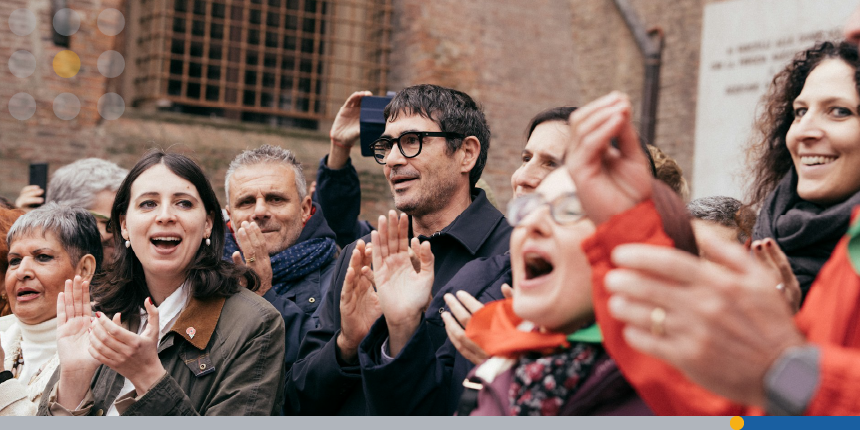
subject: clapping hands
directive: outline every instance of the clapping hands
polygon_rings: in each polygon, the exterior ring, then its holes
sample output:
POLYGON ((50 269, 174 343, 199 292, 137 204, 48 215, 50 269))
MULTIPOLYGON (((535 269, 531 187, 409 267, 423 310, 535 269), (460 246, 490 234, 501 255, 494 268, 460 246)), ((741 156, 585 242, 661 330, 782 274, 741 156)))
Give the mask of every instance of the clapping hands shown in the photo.
POLYGON ((418 257, 418 270, 414 267, 410 254, 410 241, 408 237, 408 216, 404 214, 398 215, 392 209, 387 217, 379 216, 378 230, 371 233, 373 248, 373 270, 381 309, 389 329, 389 346, 391 355, 395 357, 416 330, 423 314, 431 300, 434 277, 434 258, 429 242, 420 243, 416 237, 411 240, 411 248, 418 257))
POLYGON ((86 394, 95 371, 102 364, 109 366, 134 384, 138 395, 144 394, 165 373, 157 354, 157 344, 159 337, 158 311, 148 298, 145 304, 149 323, 141 335, 131 332, 120 325, 121 316, 117 312, 112 321, 99 311, 96 317, 92 316, 88 281, 76 276, 74 280, 66 280, 65 290, 57 296, 57 345, 61 371, 57 399, 58 403, 69 409, 75 409, 86 394))

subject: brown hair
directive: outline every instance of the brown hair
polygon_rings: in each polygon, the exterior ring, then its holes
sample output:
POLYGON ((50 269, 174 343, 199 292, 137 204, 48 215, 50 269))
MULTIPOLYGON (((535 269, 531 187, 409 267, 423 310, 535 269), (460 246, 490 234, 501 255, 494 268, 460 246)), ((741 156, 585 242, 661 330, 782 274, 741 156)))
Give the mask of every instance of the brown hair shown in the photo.
MULTIPOLYGON (((211 184, 198 164, 185 155, 160 151, 152 151, 144 156, 131 170, 118 189, 111 212, 111 220, 119 220, 126 215, 131 199, 131 187, 141 174, 157 164, 163 164, 175 175, 192 183, 200 196, 207 213, 213 220, 209 246, 200 246, 188 269, 188 283, 193 297, 200 299, 215 297, 229 297, 246 287, 255 292, 260 286, 260 279, 254 271, 246 267, 222 260, 225 243, 225 225, 217 198, 211 184)), ((103 275, 103 282, 91 291, 98 310, 110 315, 120 312, 126 316, 135 314, 142 306, 145 299, 150 296, 143 273, 143 267, 133 251, 125 247, 121 232, 120 222, 111 222, 111 229, 117 254, 116 261, 106 269, 103 275)))
POLYGON ((798 53, 790 64, 775 76, 768 92, 763 101, 763 109, 756 123, 756 136, 747 149, 748 173, 752 179, 748 192, 750 204, 755 207, 759 206, 792 167, 792 160, 786 144, 786 135, 794 120, 793 102, 800 95, 808 75, 823 61, 829 59, 840 59, 855 68, 855 87, 860 95, 860 59, 857 46, 853 43, 843 42, 822 42, 805 51, 798 53))
MULTIPOLYGON (((7 261, 9 249, 6 237, 11 227, 17 219, 25 213, 18 209, 10 209, 0 208, 0 235, 2 235, 2 240, 0 240, 0 277, 4 278, 8 267, 8 261, 7 261)), ((11 309, 5 294, 5 288, 0 289, 0 316, 11 314, 11 309)))
POLYGON ((687 182, 683 176, 683 171, 674 159, 668 156, 657 147, 652 145, 647 145, 656 170, 656 178, 665 183, 671 188, 680 196, 682 200, 687 201, 689 197, 689 188, 687 182))

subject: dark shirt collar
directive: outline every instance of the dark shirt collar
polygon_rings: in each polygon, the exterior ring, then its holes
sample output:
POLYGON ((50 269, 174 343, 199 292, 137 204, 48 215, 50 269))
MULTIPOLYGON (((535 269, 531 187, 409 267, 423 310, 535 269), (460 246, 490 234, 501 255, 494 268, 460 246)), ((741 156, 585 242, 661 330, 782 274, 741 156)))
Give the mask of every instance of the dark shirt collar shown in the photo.
MULTIPOLYGON (((446 227, 430 236, 419 236, 420 240, 432 239, 438 236, 449 236, 462 244, 472 255, 476 254, 495 229, 500 220, 504 218, 503 214, 490 203, 483 189, 476 189, 471 193, 472 203, 446 227)), ((410 218, 410 237, 412 227, 410 218)))

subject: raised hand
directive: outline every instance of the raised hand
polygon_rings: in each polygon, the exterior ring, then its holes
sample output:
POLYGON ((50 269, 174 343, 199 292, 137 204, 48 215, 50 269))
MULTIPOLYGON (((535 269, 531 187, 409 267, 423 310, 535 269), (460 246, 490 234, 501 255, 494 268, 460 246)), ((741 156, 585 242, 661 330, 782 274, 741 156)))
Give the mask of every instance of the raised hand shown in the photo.
POLYGON ((621 93, 613 92, 575 111, 571 116, 571 128, 572 142, 566 154, 566 165, 576 185, 578 196, 589 218, 597 225, 614 215, 628 210, 651 195, 651 178, 647 159, 642 150, 636 133, 630 121, 631 107, 629 99, 621 93), (617 149, 610 144, 613 138, 619 143, 617 149))
POLYGON ((93 324, 89 354, 95 359, 111 368, 134 384, 137 395, 144 395, 166 372, 161 363, 157 354, 157 347, 160 336, 159 314, 157 308, 152 304, 151 299, 147 298, 144 304, 147 314, 147 325, 142 334, 138 335, 121 326, 121 317, 119 313, 115 314, 112 320, 99 311, 93 324))
POLYGON ((75 409, 86 394, 91 380, 100 363, 87 352, 90 344, 90 329, 93 318, 90 306, 89 281, 84 281, 79 275, 72 280, 66 280, 64 292, 59 293, 57 300, 57 347, 61 370, 57 401, 65 407, 71 410, 75 409))
POLYGON ((799 311, 802 295, 799 283, 793 272, 790 264, 786 256, 781 250, 776 242, 771 238, 766 238, 762 240, 755 241, 750 245, 753 253, 757 258, 761 262, 773 273, 778 273, 782 280, 778 287, 794 313, 799 311))
POLYGON ((336 340, 341 359, 352 362, 356 359, 358 347, 360 343, 368 333, 372 325, 382 314, 374 284, 373 274, 370 268, 373 250, 371 245, 366 246, 364 240, 358 240, 351 256, 341 293, 340 307, 341 319, 341 330, 336 340))
MULTIPOLYGON (((487 353, 470 339, 466 336, 464 328, 466 327, 471 319, 472 314, 485 306, 466 291, 458 291, 455 296, 451 294, 445 294, 444 299, 451 311, 442 313, 442 318, 445 324, 446 331, 450 340, 460 354, 477 366, 484 362, 488 357, 487 353)), ((510 291, 510 287, 506 284, 502 286, 503 292, 510 291)))
POLYGON ((4 366, 5 358, 5 353, 2 347, 2 338, 0 338, 0 372, 6 371, 5 370, 4 366))
POLYGON ((232 254, 232 259, 235 265, 245 265, 252 269, 257 273, 261 280, 261 287, 255 292, 259 295, 262 296, 272 288, 273 276, 270 257, 268 253, 268 248, 263 234, 256 222, 243 221, 240 227, 236 232, 236 237, 237 243, 242 252, 237 251, 232 254), (242 257, 243 253, 245 257, 244 263, 242 257))
POLYGON ((336 116, 330 131, 331 145, 330 151, 327 163, 328 168, 336 170, 343 168, 349 158, 350 151, 360 136, 360 109, 362 97, 373 95, 368 91, 359 91, 352 94, 338 112, 336 116))
POLYGON ((408 225, 408 216, 402 213, 399 218, 393 209, 387 217, 380 215, 378 229, 370 234, 374 248, 373 259, 373 269, 380 305, 389 329, 389 343, 390 353, 394 356, 398 353, 416 330, 423 314, 430 302, 434 275, 434 259, 429 242, 421 244, 417 238, 412 239, 412 248, 416 250, 419 262, 419 271, 414 268, 409 252, 408 225))
POLYGON ((352 146, 359 137, 360 133, 360 109, 362 97, 373 95, 370 91, 359 91, 353 93, 339 110, 336 116, 330 131, 330 138, 337 141, 341 144, 347 146, 352 146))
POLYGON ((33 209, 35 205, 39 205, 44 203, 44 190, 37 185, 28 185, 23 187, 15 202, 15 206, 23 210, 28 211, 33 209))

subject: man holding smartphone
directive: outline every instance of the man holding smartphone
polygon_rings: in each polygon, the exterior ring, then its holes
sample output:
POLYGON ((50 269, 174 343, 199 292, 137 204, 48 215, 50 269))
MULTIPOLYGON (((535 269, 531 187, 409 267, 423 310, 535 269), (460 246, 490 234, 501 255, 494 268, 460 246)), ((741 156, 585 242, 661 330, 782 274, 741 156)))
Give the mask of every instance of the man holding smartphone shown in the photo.
MULTIPOLYGON (((434 279, 430 293, 435 296, 465 264, 476 259, 502 254, 508 250, 511 229, 500 212, 488 202, 484 191, 474 187, 486 163, 490 134, 483 112, 467 93, 432 85, 418 85, 399 91, 385 110, 385 132, 375 144, 377 157, 394 196, 394 207, 409 216, 409 236, 429 243, 434 257, 434 279)), ((398 337, 398 343, 409 338, 426 323, 424 310, 418 308, 409 318, 419 326, 393 327, 383 316, 369 272, 370 260, 365 245, 370 239, 366 234, 362 239, 346 247, 335 264, 335 280, 328 290, 319 311, 320 327, 308 333, 301 346, 299 357, 287 376, 285 413, 308 415, 363 415, 374 411, 372 394, 379 391, 380 380, 362 380, 371 363, 359 362, 359 346, 370 330, 376 330, 381 338, 398 337)), ((348 160, 349 148, 357 139, 360 100, 366 93, 354 93, 339 114, 332 131, 332 152, 327 161, 335 166, 348 160)), ((379 354, 397 361, 386 342, 379 354)))

